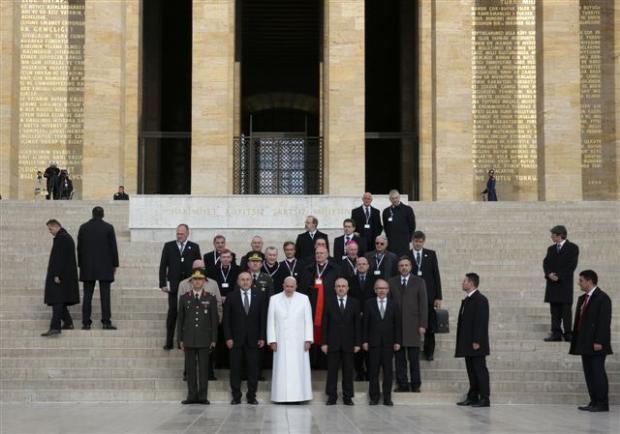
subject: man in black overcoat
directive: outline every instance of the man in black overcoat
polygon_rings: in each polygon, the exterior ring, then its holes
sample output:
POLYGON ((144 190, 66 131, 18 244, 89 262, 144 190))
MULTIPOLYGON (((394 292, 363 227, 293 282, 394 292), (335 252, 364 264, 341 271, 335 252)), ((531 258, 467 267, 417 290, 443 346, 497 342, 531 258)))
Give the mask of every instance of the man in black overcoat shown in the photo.
POLYGON ((114 227, 103 220, 104 209, 98 206, 92 209, 92 219, 79 227, 77 251, 78 255, 78 265, 80 269, 80 279, 83 283, 84 291, 84 297, 82 309, 82 329, 87 330, 91 328, 91 304, 95 285, 95 281, 99 281, 102 314, 101 319, 104 329, 113 330, 117 328, 111 324, 111 311, 110 290, 111 284, 114 280, 116 269, 120 266, 114 227))
POLYGON ((392 252, 387 249, 388 243, 387 238, 383 235, 378 235, 375 239, 375 249, 365 254, 365 256, 368 260, 374 276, 386 280, 390 279, 398 274, 398 262, 399 258, 392 252))
POLYGON ((53 308, 53 314, 49 330, 41 335, 47 337, 60 334, 62 329, 74 329, 73 321, 67 307, 79 303, 79 287, 74 240, 56 219, 51 219, 46 224, 50 233, 54 238, 49 260, 45 285, 44 302, 53 308))
POLYGON ((355 223, 358 232, 365 242, 364 251, 370 251, 374 249, 374 242, 376 237, 383 231, 383 227, 381 223, 381 217, 380 212, 378 209, 371 206, 373 198, 371 192, 365 192, 362 198, 362 206, 353 209, 351 213, 351 218, 355 223))
POLYGON ((559 224, 551 229, 551 238, 554 244, 549 247, 543 262, 544 273, 546 281, 545 302, 550 304, 551 320, 551 332, 545 341, 561 341, 563 336, 565 341, 571 341, 571 323, 573 296, 573 275, 578 263, 579 250, 578 246, 567 239, 567 229, 559 224))
POLYGON ((415 215, 411 207, 401 202, 400 197, 400 193, 396 190, 392 190, 389 194, 391 205, 383 210, 382 216, 385 233, 389 242, 388 249, 399 257, 406 255, 409 249, 409 244, 416 227, 415 215))
POLYGON ((609 412, 609 407, 608 395, 609 391, 608 380, 605 368, 605 357, 612 354, 611 341, 611 329, 612 305, 610 297, 598 287, 598 275, 592 270, 584 270, 579 275, 579 285, 584 294, 579 297, 575 313, 575 320, 570 349, 570 354, 581 356, 584 374, 590 399, 589 405, 579 407, 581 411, 600 412, 609 412))
POLYGON ((185 224, 179 224, 176 229, 176 240, 165 243, 162 252, 159 270, 159 286, 161 291, 168 294, 168 310, 166 323, 167 333, 165 346, 163 348, 168 351, 173 348, 173 341, 175 328, 177 321, 177 312, 178 286, 181 281, 191 276, 193 261, 202 259, 199 245, 188 240, 189 232, 189 227, 185 224))
POLYGON ((325 239, 327 249, 329 253, 329 240, 327 235, 317 229, 318 223, 318 219, 313 216, 307 216, 305 222, 306 232, 298 234, 295 245, 297 258, 305 261, 306 259, 314 256, 315 245, 316 239, 325 239))
POLYGON ((486 357, 490 352, 488 332, 489 312, 489 306, 487 298, 478 291, 479 277, 476 273, 467 273, 461 287, 467 294, 463 300, 460 308, 457 325, 455 358, 464 357, 470 386, 466 399, 456 404, 460 406, 485 407, 490 407, 490 392, 489 375, 486 363, 486 357))

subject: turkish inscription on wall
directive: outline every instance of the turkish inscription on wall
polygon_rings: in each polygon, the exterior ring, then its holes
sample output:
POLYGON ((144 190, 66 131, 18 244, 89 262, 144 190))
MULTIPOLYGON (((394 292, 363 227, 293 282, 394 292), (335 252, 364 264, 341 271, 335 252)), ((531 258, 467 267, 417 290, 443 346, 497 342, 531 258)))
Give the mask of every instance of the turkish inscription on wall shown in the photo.
POLYGON ((472 37, 472 70, 473 162, 476 187, 483 185, 487 178, 487 171, 494 167, 501 199, 537 199, 537 180, 538 146, 536 92, 536 0, 477 0, 472 9, 473 28, 472 37))
POLYGON ((610 199, 615 197, 617 187, 617 177, 615 163, 615 149, 614 54, 613 50, 614 30, 613 16, 614 18, 613 2, 606 0, 580 0, 580 58, 581 92, 581 128, 583 195, 584 199, 610 199))
POLYGON ((62 169, 67 169, 78 189, 82 173, 84 78, 84 0, 21 0, 20 5, 20 63, 19 86, 19 180, 33 180, 37 170, 43 171, 53 160, 62 169))

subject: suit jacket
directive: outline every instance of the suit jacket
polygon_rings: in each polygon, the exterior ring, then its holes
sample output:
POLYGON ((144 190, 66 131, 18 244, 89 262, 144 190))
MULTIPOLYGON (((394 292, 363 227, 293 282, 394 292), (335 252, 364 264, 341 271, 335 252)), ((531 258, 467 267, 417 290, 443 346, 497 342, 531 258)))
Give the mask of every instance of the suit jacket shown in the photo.
POLYGON ((364 305, 363 324, 363 342, 368 344, 371 348, 379 348, 392 349, 394 344, 402 344, 402 325, 401 310, 397 303, 393 298, 386 297, 386 305, 384 318, 381 317, 376 297, 366 300, 364 305))
POLYGON ((314 244, 316 240, 320 238, 325 239, 327 247, 329 253, 329 240, 327 234, 324 233, 317 230, 313 238, 311 238, 308 231, 305 232, 298 235, 295 243, 296 247, 296 257, 299 259, 303 259, 309 257, 314 257, 314 244))
POLYGON ((341 272, 341 276, 347 279, 352 276, 356 275, 357 271, 356 267, 357 257, 354 259, 346 258, 337 264, 340 266, 341 272))
POLYGON ((374 249, 375 238, 382 233, 383 229, 381 222, 380 210, 371 206, 370 217, 367 221, 363 206, 362 206, 355 208, 351 211, 351 219, 356 223, 356 230, 361 236, 365 242, 365 251, 369 251, 374 249), (368 223, 370 228, 363 227, 368 223))
POLYGON ((290 276, 296 278, 298 285, 300 282, 300 280, 303 273, 304 264, 302 261, 295 258, 292 265, 288 263, 285 259, 279 263, 279 268, 277 272, 273 277, 274 283, 274 292, 277 293, 282 291, 283 287, 283 282, 285 278, 290 276))
MULTIPOLYGON (((215 271, 217 266, 220 264, 219 259, 219 254, 214 250, 204 254, 203 259, 207 273, 215 271)), ((231 263, 236 265, 236 255, 233 251, 232 256, 232 261, 231 263)))
POLYGON ((349 276, 347 279, 349 283, 349 295, 356 298, 360 301, 360 305, 364 306, 365 301, 370 298, 375 298, 376 296, 374 289, 374 284, 377 279, 377 277, 373 275, 370 269, 366 275, 366 277, 363 287, 360 281, 359 274, 349 276))
POLYGON ((337 294, 330 294, 325 301, 325 307, 323 312, 322 327, 323 344, 328 344, 328 352, 333 352, 340 351, 353 353, 354 346, 361 346, 362 337, 361 322, 360 304, 358 300, 352 297, 348 296, 346 301, 344 313, 340 310, 338 298, 337 294))
POLYGON ((550 246, 543 261, 543 266, 546 282, 545 296, 544 301, 550 303, 572 304, 573 300, 573 287, 574 281, 573 274, 577 266, 579 253, 579 249, 577 245, 567 240, 558 254, 556 244, 550 246), (550 272, 555 272, 560 279, 556 282, 551 281, 548 277, 550 272))
POLYGON ((229 269, 227 273, 223 273, 221 265, 218 260, 218 265, 213 268, 209 269, 207 272, 208 277, 212 280, 216 282, 219 288, 220 292, 223 297, 226 297, 229 293, 233 291, 237 284, 237 278, 240 272, 240 268, 235 264, 231 264, 229 269))
POLYGON ((612 306, 611 299, 607 294, 597 287, 588 301, 582 317, 581 314, 581 309, 585 300, 586 294, 581 295, 578 299, 575 315, 575 319, 570 349, 569 353, 575 355, 582 355, 591 356, 601 354, 607 355, 612 354, 611 341, 611 328, 612 306), (594 342, 602 345, 602 350, 595 352, 593 348, 594 342))
POLYGON ((402 202, 396 207, 391 206, 384 209, 382 214, 384 230, 388 240, 388 249, 393 252, 399 257, 408 253, 411 237, 415 231, 416 225, 415 216, 412 208, 402 202))
POLYGON ((114 268, 119 267, 119 260, 114 227, 110 224, 100 219, 93 218, 80 226, 78 234, 78 242, 77 246, 78 260, 78 265, 80 269, 80 281, 114 281, 114 268))
POLYGON ((177 325, 177 338, 179 343, 183 342, 184 346, 190 348, 208 348, 211 344, 217 342, 218 326, 219 322, 216 305, 217 303, 214 296, 206 292, 202 292, 199 300, 195 300, 192 290, 182 295, 179 299, 177 325))
MULTIPOLYGON (((300 285, 299 286, 299 292, 308 296, 311 304, 313 316, 316 311, 317 292, 314 289, 314 283, 316 276, 316 264, 314 262, 305 266, 300 285)), ((324 301, 328 297, 334 294, 335 282, 337 278, 341 277, 341 270, 337 265, 330 261, 328 261, 321 278, 322 278, 324 289, 324 301)))
POLYGON ((177 291, 179 282, 191 275, 193 261, 201 259, 201 257, 199 245, 188 240, 181 255, 176 241, 171 241, 164 244, 161 257, 159 271, 159 284, 160 288, 165 287, 167 281, 170 282, 170 289, 173 293, 177 291))
POLYGON ((424 248, 421 252, 421 267, 419 268, 415 259, 415 251, 412 249, 408 252, 412 262, 412 274, 418 276, 418 271, 422 272, 421 278, 425 281, 429 305, 433 304, 434 300, 442 300, 442 295, 441 282, 436 251, 424 248))
POLYGON ((224 306, 224 310, 223 331, 225 340, 232 339, 234 348, 246 347, 247 348, 256 348, 259 340, 265 340, 267 311, 267 301, 265 293, 252 289, 250 297, 251 297, 249 312, 246 314, 243 305, 243 298, 241 290, 237 287, 226 299, 224 306))
POLYGON ((369 251, 365 255, 369 262, 373 275, 384 280, 388 280, 398 274, 398 259, 397 255, 390 251, 386 250, 384 251, 384 255, 379 265, 378 265, 377 250, 369 251), (379 269, 379 274, 374 273, 379 269))
POLYGON ((489 306, 487 298, 478 290, 469 297, 465 297, 462 302, 458 318, 456 342, 455 357, 467 357, 486 356, 490 354, 488 330, 489 316, 489 306), (479 350, 474 350, 472 344, 477 342, 480 346, 479 350))
POLYGON ((272 296, 274 292, 274 287, 273 280, 268 274, 264 272, 260 272, 257 278, 252 280, 252 290, 262 292, 268 300, 272 296))
POLYGON ((410 274, 405 290, 401 289, 401 275, 392 277, 388 282, 390 287, 390 293, 398 304, 401 310, 402 324, 402 345, 406 347, 419 347, 421 344, 421 338, 418 331, 419 327, 428 328, 428 304, 426 290, 424 280, 410 274))
POLYGON ((48 305, 61 304, 72 305, 80 303, 78 275, 76 260, 75 244, 70 234, 62 227, 53 240, 53 244, 49 259, 44 294, 44 302, 48 305), (53 277, 59 277, 60 283, 56 284, 53 277))
MULTIPOLYGON (((346 256, 345 249, 345 235, 334 238, 334 243, 333 247, 334 251, 333 255, 336 261, 340 263, 343 261, 343 256, 346 256)), ((359 248, 358 252, 358 256, 363 256, 366 251, 366 241, 357 235, 353 235, 351 240, 358 244, 359 248)))

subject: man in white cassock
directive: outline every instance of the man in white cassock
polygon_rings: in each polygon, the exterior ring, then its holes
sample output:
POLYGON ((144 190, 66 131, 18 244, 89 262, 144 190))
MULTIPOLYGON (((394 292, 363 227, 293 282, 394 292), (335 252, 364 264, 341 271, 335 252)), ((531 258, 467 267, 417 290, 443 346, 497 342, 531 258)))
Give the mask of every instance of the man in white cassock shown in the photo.
POLYGON ((297 402, 308 401, 312 399, 311 372, 309 354, 309 350, 313 341, 313 325, 311 305, 307 296, 296 292, 297 282, 294 277, 288 276, 283 283, 283 292, 272 296, 269 301, 267 324, 267 340, 273 352, 273 366, 271 396, 272 402, 297 402))

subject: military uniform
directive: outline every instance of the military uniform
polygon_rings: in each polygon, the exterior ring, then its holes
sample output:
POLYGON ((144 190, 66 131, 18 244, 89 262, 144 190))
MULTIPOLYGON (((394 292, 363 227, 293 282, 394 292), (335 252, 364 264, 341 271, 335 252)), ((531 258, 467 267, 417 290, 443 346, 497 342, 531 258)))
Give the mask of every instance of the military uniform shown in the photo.
POLYGON ((264 272, 261 272, 254 276, 254 273, 251 273, 253 279, 252 284, 252 290, 258 291, 262 293, 269 299, 273 295, 274 291, 274 285, 272 277, 268 274, 264 272))
POLYGON ((211 345, 216 345, 219 319, 217 309, 217 302, 214 296, 202 290, 197 293, 192 290, 182 295, 179 300, 178 312, 177 335, 179 344, 183 344, 185 355, 185 368, 187 373, 188 395, 186 403, 207 403, 208 377, 208 370, 209 354, 211 350, 211 345))

